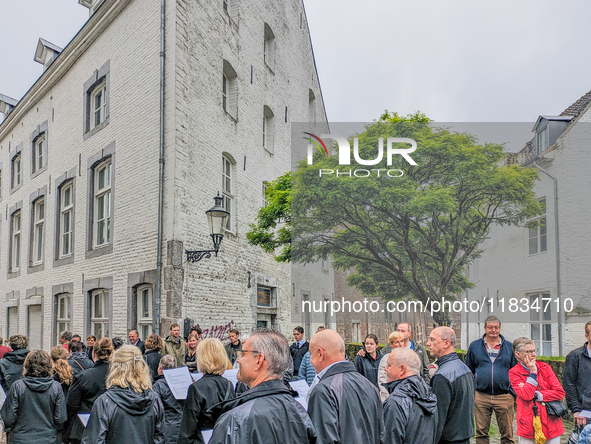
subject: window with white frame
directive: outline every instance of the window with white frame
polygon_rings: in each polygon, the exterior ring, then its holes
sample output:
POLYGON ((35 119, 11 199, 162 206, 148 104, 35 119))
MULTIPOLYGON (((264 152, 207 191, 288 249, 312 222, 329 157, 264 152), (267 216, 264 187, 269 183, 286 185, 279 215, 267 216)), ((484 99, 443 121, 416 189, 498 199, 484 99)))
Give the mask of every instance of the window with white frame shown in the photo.
POLYGON ((59 343, 60 336, 62 332, 66 331, 70 331, 70 305, 71 303, 70 294, 66 293, 56 295, 56 298, 56 343, 59 343))
POLYGON ((103 81, 92 90, 90 97, 90 130, 96 127, 105 121, 106 115, 106 81, 103 81))
POLYGON ((275 36, 270 26, 265 22, 264 27, 263 57, 264 63, 272 70, 274 69, 275 61, 275 36))
POLYGON ((274 151, 274 114, 270 108, 266 105, 264 106, 263 121, 263 127, 262 136, 263 148, 273 155, 274 151))
POLYGON ((14 188, 18 186, 22 183, 22 172, 21 155, 20 153, 13 157, 11 164, 12 169, 11 188, 14 188))
POLYGON ((34 201, 34 219, 33 242, 33 264, 35 265, 40 264, 43 260, 44 230, 45 207, 45 203, 43 198, 34 201))
POLYGON ((267 189, 269 188, 270 184, 267 182, 263 182, 262 187, 262 207, 266 207, 270 204, 269 203, 267 195, 267 189))
POLYGON ((233 192, 234 183, 233 185, 233 165, 229 158, 225 156, 222 156, 223 165, 222 174, 222 204, 224 209, 230 214, 227 220, 226 230, 232 231, 234 195, 233 192))
POLYGON ((232 66, 227 60, 223 60, 222 81, 222 104, 223 110, 227 113, 234 119, 238 119, 238 81, 236 72, 232 66))
POLYGON ((91 307, 90 312, 90 332, 98 339, 109 336, 109 323, 107 307, 108 307, 108 290, 101 289, 99 290, 95 290, 91 292, 91 296, 90 303, 91 307))
POLYGON ((95 168, 94 177, 94 247, 99 247, 110 243, 111 203, 111 190, 112 166, 111 159, 100 164, 95 168))
POLYGON ((12 234, 11 239, 11 271, 14 272, 18 271, 20 268, 21 244, 21 211, 16 211, 18 212, 13 213, 11 223, 11 230, 12 234))
POLYGON ((539 200, 544 206, 543 214, 538 220, 540 224, 536 227, 530 227, 528 230, 528 237, 529 255, 531 255, 547 251, 548 244, 547 235, 546 212, 546 198, 544 197, 539 200))
POLYGON ((137 328, 141 338, 146 339, 152 332, 153 324, 152 303, 153 297, 151 284, 138 287, 137 292, 137 328))
POLYGON ((548 131, 548 126, 547 124, 544 128, 538 131, 536 137, 537 153, 539 154, 546 150, 548 147, 549 142, 548 131))
POLYGON ((223 106, 223 110, 227 112, 228 110, 228 96, 229 82, 227 77, 226 74, 223 74, 222 85, 222 90, 223 106))
POLYGON ((530 337, 535 343, 538 350, 537 354, 540 356, 552 356, 552 334, 551 317, 552 301, 549 293, 543 293, 539 294, 533 294, 529 296, 530 301, 530 337))
POLYGON ((73 216, 73 184, 71 180, 68 184, 64 185, 60 188, 60 236, 59 240, 60 244, 59 253, 60 258, 68 256, 72 254, 73 216))
POLYGON ((44 165, 44 149, 45 149, 44 145, 46 142, 45 134, 43 133, 34 140, 33 144, 31 164, 32 170, 32 174, 42 169, 44 165))

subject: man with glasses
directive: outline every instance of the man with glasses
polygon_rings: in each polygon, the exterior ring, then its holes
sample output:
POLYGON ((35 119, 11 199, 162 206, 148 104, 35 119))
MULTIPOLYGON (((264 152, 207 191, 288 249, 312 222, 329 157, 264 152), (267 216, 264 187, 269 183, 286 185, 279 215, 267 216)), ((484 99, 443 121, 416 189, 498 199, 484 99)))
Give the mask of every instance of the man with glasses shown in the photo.
POLYGON ((500 320, 494 316, 489 316, 485 321, 484 325, 485 333, 483 337, 470 343, 465 362, 475 376, 476 383, 475 406, 474 412, 476 423, 476 444, 489 444, 489 431, 492 414, 494 410, 501 438, 501 444, 513 444, 514 399, 515 395, 509 380, 508 371, 517 364, 512 348, 512 343, 508 341, 500 334, 501 324, 500 320))
POLYGON ((292 361, 287 340, 278 332, 264 329, 254 331, 249 338, 242 341, 242 348, 237 350, 239 370, 236 378, 251 389, 235 399, 223 402, 211 408, 215 415, 221 414, 215 425, 210 444, 226 444, 231 436, 231 442, 242 443, 281 444, 286 442, 303 443, 316 443, 316 431, 304 408, 294 399, 293 392, 282 383, 281 378, 292 365, 292 361))
POLYGON ((437 398, 438 422, 435 443, 444 444, 469 444, 471 438, 474 434, 474 378, 470 370, 459 358, 455 351, 456 337, 454 330, 449 327, 436 327, 429 336, 427 345, 431 355, 437 358, 436 364, 438 368, 431 378, 430 383, 433 392, 437 398))

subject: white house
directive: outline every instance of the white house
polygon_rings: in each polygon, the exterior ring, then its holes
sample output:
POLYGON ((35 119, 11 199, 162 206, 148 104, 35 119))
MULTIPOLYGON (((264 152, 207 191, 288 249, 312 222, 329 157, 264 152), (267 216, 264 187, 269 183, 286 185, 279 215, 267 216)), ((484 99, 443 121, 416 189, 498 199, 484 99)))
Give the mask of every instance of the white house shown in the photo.
MULTIPOLYGON (((290 122, 327 122, 302 1, 226 0, 217 2, 182 0, 79 0, 91 12, 88 21, 64 49, 40 39, 34 58, 45 67, 42 75, 20 101, 0 95, 0 109, 5 115, 0 127, 0 296, 0 333, 5 337, 18 332, 29 335, 32 348, 50 349, 63 329, 94 336, 125 336, 128 330, 137 327, 142 338, 154 331, 167 335, 171 323, 199 324, 205 335, 226 339, 230 328, 248 330, 257 324, 288 332, 303 320, 291 318, 295 285, 289 265, 276 263, 271 255, 247 244, 245 235, 264 201, 264 186, 291 168, 290 122), (219 192, 230 215, 218 255, 189 263, 184 250, 209 250, 213 247, 205 214, 219 192)), ((314 293, 331 294, 331 289, 314 289, 314 293)))
POLYGON ((468 277, 477 286, 462 296, 472 301, 486 301, 482 312, 462 314, 462 347, 466 348, 470 342, 483 335, 484 319, 492 313, 502 321, 502 334, 510 340, 520 336, 530 337, 536 341, 539 355, 564 355, 585 342, 584 325, 591 320, 591 280, 588 275, 591 261, 591 238, 586 235, 586 228, 591 226, 591 207, 588 203, 587 193, 591 188, 591 176, 588 171, 591 164, 591 93, 590 91, 558 116, 539 116, 533 128, 534 137, 520 152, 507 157, 507 162, 516 163, 522 167, 538 169, 539 179, 535 186, 536 195, 546 203, 546 210, 539 228, 513 227, 494 227, 483 247, 484 253, 468 270, 468 277))

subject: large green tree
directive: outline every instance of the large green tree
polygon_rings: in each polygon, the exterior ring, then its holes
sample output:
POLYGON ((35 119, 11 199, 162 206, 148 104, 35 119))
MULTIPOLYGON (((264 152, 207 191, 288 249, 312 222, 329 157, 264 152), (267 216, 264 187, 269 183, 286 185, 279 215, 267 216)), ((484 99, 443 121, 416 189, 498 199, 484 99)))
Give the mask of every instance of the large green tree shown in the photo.
MULTIPOLYGON (((532 189, 538 174, 533 170, 503 165, 503 146, 498 144, 480 144, 473 135, 433 127, 425 116, 419 113, 405 117, 386 112, 379 120, 367 126, 364 132, 357 134, 361 159, 374 159, 378 155, 378 138, 401 137, 414 139, 419 147, 411 155, 417 165, 412 167, 402 156, 394 156, 392 166, 386 165, 386 155, 380 164, 372 166, 354 164, 338 165, 338 156, 315 152, 313 166, 302 162, 293 177, 293 196, 290 219, 293 224, 292 260, 307 263, 332 256, 334 266, 339 269, 356 269, 347 281, 368 296, 380 296, 387 301, 405 298, 416 299, 425 303, 451 297, 472 286, 463 273, 464 268, 481 254, 479 248, 493 225, 508 225, 523 224, 543 210, 532 189), (379 173, 373 170, 368 177, 350 177, 341 175, 349 169, 383 170, 379 173), (403 177, 389 177, 385 172, 390 169, 404 170, 403 177), (319 169, 338 170, 342 174, 319 175, 319 169)), ((435 317, 439 323, 448 319, 443 313, 435 317)))

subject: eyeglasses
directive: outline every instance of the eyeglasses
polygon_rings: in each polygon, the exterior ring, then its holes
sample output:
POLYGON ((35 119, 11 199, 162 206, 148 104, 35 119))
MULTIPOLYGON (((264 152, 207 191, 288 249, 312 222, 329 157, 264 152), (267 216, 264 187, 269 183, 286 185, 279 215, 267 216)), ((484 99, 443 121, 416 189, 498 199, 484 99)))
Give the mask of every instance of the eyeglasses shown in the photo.
POLYGON ((496 326, 488 325, 484 327, 486 328, 484 329, 493 330, 500 330, 500 326, 496 326))
POLYGON ((524 350, 523 354, 524 353, 529 355, 537 353, 539 351, 536 349, 532 350, 524 350))
POLYGON ((235 351, 238 359, 242 358, 243 357, 245 353, 251 352, 254 353, 258 354, 261 352, 254 350, 247 350, 239 349, 235 351))

